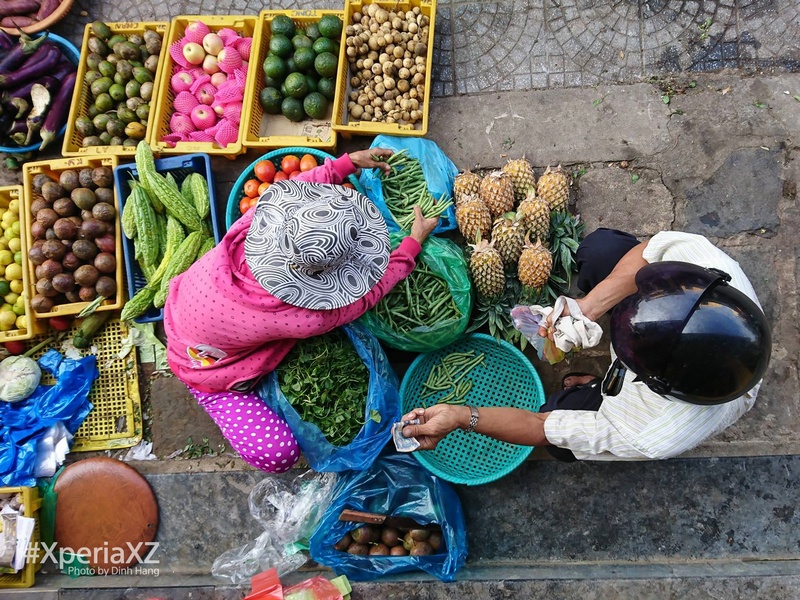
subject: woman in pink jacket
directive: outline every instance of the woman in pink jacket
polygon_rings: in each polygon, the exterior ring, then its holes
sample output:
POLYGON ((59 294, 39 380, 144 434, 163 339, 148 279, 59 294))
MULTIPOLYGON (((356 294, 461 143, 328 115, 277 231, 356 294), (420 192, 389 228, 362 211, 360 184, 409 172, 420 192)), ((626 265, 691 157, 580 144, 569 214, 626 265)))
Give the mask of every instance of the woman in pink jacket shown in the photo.
POLYGON ((298 446, 286 424, 251 391, 261 377, 273 371, 298 340, 323 334, 359 318, 412 271, 422 244, 439 220, 423 218, 418 206, 411 232, 394 252, 390 252, 387 227, 377 208, 368 198, 339 184, 360 168, 390 169, 386 163, 374 160, 391 156, 390 150, 372 149, 345 155, 300 175, 296 180, 273 183, 260 198, 257 205, 233 224, 219 245, 172 282, 164 311, 168 361, 173 372, 188 388, 246 462, 268 472, 281 472, 290 468, 300 456, 298 446))

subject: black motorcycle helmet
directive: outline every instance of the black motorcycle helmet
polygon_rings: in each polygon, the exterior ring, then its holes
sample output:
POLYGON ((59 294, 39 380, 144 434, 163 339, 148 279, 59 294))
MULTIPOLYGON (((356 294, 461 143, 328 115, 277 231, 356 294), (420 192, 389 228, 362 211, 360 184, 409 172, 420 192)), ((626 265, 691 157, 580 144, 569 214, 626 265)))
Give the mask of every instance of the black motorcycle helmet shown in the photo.
POLYGON ((708 405, 725 403, 741 396, 751 389, 761 380, 768 365, 771 349, 771 335, 764 313, 749 297, 729 285, 730 275, 715 269, 708 269, 688 263, 667 261, 647 265, 638 271, 635 280, 639 291, 619 302, 611 314, 611 342, 619 360, 653 391, 659 394, 670 395, 690 403, 708 405))

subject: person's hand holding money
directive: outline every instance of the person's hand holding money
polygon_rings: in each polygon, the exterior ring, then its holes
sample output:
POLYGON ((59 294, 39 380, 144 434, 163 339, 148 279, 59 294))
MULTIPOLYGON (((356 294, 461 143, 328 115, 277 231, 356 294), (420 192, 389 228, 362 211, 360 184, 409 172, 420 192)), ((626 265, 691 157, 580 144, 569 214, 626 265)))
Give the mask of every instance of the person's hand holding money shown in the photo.
POLYGON ((465 427, 469 422, 471 413, 468 407, 443 404, 437 404, 427 408, 417 408, 402 417, 403 422, 419 418, 420 425, 409 425, 403 428, 402 432, 405 437, 414 437, 419 441, 421 450, 431 450, 435 448, 439 441, 451 432, 460 427, 465 427))

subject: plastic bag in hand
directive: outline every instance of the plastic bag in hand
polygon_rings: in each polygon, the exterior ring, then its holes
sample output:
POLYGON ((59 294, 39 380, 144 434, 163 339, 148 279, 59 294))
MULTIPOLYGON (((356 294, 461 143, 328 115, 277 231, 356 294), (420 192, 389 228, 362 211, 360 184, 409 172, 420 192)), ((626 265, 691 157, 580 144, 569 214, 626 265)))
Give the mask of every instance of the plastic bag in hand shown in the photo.
POLYGON ((336 487, 332 501, 310 541, 311 559, 355 581, 371 580, 385 574, 421 570, 429 573, 444 581, 452 581, 457 571, 464 565, 467 555, 466 524, 460 500, 451 485, 427 471, 412 457, 398 454, 384 454, 368 470, 343 474, 336 487), (422 556, 357 556, 332 548, 346 534, 360 525, 338 520, 344 508, 393 516, 409 517, 421 525, 436 523, 442 528, 443 545, 439 553, 422 556))

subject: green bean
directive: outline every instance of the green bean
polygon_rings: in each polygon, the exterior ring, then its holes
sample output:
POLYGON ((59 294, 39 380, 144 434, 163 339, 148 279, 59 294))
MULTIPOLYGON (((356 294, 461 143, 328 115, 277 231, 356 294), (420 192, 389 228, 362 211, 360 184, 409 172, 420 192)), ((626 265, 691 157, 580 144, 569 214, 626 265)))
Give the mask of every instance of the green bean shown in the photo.
POLYGON ((399 226, 404 229, 409 229, 413 223, 414 218, 413 205, 418 204, 426 218, 439 216, 452 205, 451 199, 445 194, 438 200, 429 193, 422 168, 418 160, 408 155, 406 150, 392 154, 386 161, 392 168, 389 174, 381 173, 380 177, 382 184, 386 205, 399 226))

